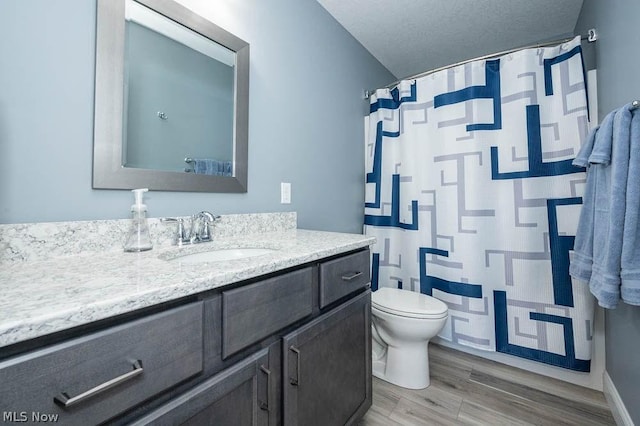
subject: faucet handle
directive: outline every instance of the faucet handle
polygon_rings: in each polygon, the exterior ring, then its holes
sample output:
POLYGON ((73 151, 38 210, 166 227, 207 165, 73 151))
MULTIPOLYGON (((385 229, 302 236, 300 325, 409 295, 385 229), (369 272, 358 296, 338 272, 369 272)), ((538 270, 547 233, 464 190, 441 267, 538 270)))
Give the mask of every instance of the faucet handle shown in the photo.
POLYGON ((184 223, 184 218, 175 218, 169 217, 167 218, 160 218, 161 222, 170 223, 176 223, 178 224, 176 236, 176 244, 181 245, 184 243, 189 241, 185 228, 184 223))

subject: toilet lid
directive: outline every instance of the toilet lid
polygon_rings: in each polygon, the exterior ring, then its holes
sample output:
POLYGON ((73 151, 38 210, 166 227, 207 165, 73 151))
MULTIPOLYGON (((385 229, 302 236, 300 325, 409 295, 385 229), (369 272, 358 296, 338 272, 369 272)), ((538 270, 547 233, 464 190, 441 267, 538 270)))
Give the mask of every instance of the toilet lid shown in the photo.
POLYGON ((372 294, 372 306, 380 310, 388 313, 406 317, 421 318, 441 318, 446 316, 448 311, 447 305, 443 302, 437 299, 427 295, 411 291, 392 288, 380 288, 372 294))

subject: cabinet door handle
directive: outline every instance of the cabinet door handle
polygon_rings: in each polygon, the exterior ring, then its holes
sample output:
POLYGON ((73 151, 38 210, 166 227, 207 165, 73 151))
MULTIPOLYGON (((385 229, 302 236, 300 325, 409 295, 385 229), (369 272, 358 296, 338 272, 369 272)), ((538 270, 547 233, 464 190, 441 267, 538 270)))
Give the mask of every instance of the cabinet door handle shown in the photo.
POLYGON ((121 384, 143 373, 143 369, 141 360, 136 360, 133 364, 133 370, 129 372, 103 383, 76 396, 70 397, 66 392, 62 392, 58 395, 54 397, 54 402, 65 409, 73 406, 105 391, 121 384))
POLYGON ((300 372, 300 351, 292 345, 288 349, 296 354, 296 375, 294 379, 294 377, 290 377, 290 384, 294 386, 299 386, 300 372))
POLYGON ((267 384, 266 401, 259 401, 259 405, 260 409, 267 411, 269 411, 269 406, 271 391, 271 371, 268 369, 263 365, 262 366, 261 364, 260 369, 267 377, 267 384))
POLYGON ((356 278, 362 275, 362 272, 353 272, 347 275, 342 275, 342 280, 347 281, 351 281, 356 278))

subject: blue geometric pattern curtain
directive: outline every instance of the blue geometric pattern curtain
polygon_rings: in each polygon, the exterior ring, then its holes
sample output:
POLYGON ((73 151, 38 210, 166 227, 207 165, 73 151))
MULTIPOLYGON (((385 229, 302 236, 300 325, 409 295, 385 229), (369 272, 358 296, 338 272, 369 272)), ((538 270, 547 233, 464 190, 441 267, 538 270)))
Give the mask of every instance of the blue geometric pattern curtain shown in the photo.
POLYGON ((372 259, 372 288, 390 286, 433 295, 449 306, 449 319, 440 336, 453 342, 486 350, 497 351, 579 371, 590 371, 594 302, 586 286, 572 282, 568 273, 569 253, 573 246, 585 182, 584 169, 570 165, 588 131, 588 104, 580 38, 559 46, 523 50, 491 60, 473 62, 399 84, 398 88, 378 90, 371 98, 366 167, 365 233, 377 237, 372 259))

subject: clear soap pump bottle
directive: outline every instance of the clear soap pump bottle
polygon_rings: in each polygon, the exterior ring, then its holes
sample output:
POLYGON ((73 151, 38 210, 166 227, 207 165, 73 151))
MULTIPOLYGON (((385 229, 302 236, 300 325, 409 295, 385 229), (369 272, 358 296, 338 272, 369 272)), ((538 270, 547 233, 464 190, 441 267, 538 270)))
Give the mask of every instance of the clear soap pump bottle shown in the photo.
POLYGON ((124 248, 124 252, 138 252, 150 250, 152 249, 152 245, 146 215, 147 207, 143 202, 144 193, 149 190, 146 188, 132 190, 135 200, 135 204, 131 205, 132 219, 131 225, 124 248))

